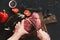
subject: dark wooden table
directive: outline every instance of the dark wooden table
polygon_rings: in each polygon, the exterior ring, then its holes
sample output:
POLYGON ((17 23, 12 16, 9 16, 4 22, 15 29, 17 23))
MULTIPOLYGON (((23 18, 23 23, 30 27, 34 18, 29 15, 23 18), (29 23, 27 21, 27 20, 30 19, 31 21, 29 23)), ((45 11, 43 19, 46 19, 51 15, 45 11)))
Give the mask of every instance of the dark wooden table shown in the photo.
MULTIPOLYGON (((49 24, 49 25, 47 25, 47 29, 52 39, 52 40, 60 40, 60 15, 59 15, 60 14, 60 3, 57 3, 57 5, 54 6, 54 14, 56 14, 58 21, 57 23, 54 23, 54 24, 49 24)), ((48 3, 47 0, 44 1, 44 0, 43 1, 41 0, 41 1, 40 0, 37 1, 37 0, 31 0, 31 1, 28 1, 28 0, 16 0, 18 4, 17 6, 20 9, 19 7, 20 7, 20 4, 24 3, 24 5, 27 5, 27 7, 33 7, 33 8, 43 7, 43 10, 48 8, 47 7, 50 8, 50 7, 47 6, 47 4, 48 3), (34 6, 36 4, 36 6, 34 6), (40 6, 39 3, 40 3, 40 6), (36 2, 38 2, 36 3, 36 2), (39 1, 40 1, 40 2, 39 1), (42 4, 42 5, 41 4, 42 4)), ((11 31, 5 31, 5 30, 3 30, 4 26, 0 25, 0 40, 4 40, 12 35, 12 32, 11 31)), ((10 11, 10 8, 9 8, 8 4, 10 0, 0 0, 0 11, 2 11, 3 9, 6 9, 6 10, 9 14, 12 15, 10 11)), ((48 10, 52 11, 51 9, 48 10)), ((59 0, 58 1, 59 2, 59 0)), ((54 2, 54 1, 53 2, 54 2)), ((53 3, 54 4, 54 3, 53 3)))

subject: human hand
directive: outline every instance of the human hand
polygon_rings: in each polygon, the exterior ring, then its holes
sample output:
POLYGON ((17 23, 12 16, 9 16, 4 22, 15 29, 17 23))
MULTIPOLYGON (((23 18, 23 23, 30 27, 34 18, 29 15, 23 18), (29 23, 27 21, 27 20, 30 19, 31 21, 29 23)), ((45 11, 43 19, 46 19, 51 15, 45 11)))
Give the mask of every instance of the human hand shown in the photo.
POLYGON ((28 33, 24 28, 24 21, 23 19, 21 23, 19 22, 16 24, 14 33, 19 33, 21 35, 28 34, 28 33))
POLYGON ((37 31, 37 35, 39 39, 44 40, 50 40, 50 38, 49 34, 44 31, 41 29, 37 31))
POLYGON ((19 22, 16 24, 14 34, 9 38, 6 40, 19 40, 20 37, 25 34, 29 34, 28 33, 24 28, 24 21, 23 19, 21 23, 19 22))

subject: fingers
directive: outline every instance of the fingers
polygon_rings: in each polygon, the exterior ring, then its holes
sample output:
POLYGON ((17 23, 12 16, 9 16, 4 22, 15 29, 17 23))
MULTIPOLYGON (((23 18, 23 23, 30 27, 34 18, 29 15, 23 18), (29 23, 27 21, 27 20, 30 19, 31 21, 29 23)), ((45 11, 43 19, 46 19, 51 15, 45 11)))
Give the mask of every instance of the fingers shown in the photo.
POLYGON ((17 31, 21 33, 22 32, 23 33, 27 34, 28 32, 24 29, 24 20, 21 21, 21 23, 19 22, 16 24, 16 26, 15 26, 15 33, 17 31), (21 31, 21 32, 20 31, 21 31), (23 32, 22 31, 23 31, 23 32))
POLYGON ((49 34, 47 33, 41 29, 37 31, 38 33, 44 35, 44 36, 49 34))
POLYGON ((38 37, 46 40, 50 40, 50 38, 49 34, 44 31, 41 29, 37 31, 37 33, 38 37))
POLYGON ((19 28, 21 24, 19 23, 21 22, 18 22, 18 26, 19 28))
POLYGON ((42 29, 38 30, 37 33, 38 37, 41 37, 43 33, 42 29))
POLYGON ((15 28, 19 28, 20 26, 24 26, 24 20, 22 20, 21 24, 19 21, 16 25, 15 28))
POLYGON ((13 32, 16 32, 19 28, 21 24, 20 23, 19 21, 15 26, 15 30, 14 28, 13 32))
POLYGON ((24 20, 22 20, 21 25, 23 28, 24 26, 24 20))
POLYGON ((21 25, 23 27, 21 27, 26 35, 27 34, 29 33, 24 29, 24 20, 22 20, 21 25))
POLYGON ((42 33, 44 31, 41 29, 36 32, 38 32, 42 33))
POLYGON ((19 23, 21 22, 18 22, 15 27, 15 28, 19 28, 21 24, 19 23))
POLYGON ((23 19, 21 23, 19 22, 16 24, 15 29, 16 29, 20 28, 24 26, 24 21, 23 19))

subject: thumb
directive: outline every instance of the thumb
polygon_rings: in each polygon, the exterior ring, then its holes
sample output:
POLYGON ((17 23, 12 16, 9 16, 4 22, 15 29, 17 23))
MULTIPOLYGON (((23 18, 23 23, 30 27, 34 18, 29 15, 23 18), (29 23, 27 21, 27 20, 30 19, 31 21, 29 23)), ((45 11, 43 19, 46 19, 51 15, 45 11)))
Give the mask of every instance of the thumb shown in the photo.
POLYGON ((42 33, 44 31, 41 29, 36 32, 38 32, 42 33))
POLYGON ((24 33, 28 34, 28 33, 24 28, 24 20, 22 20, 21 25, 24 30, 24 33))
POLYGON ((22 20, 21 25, 22 26, 24 27, 24 20, 22 20))

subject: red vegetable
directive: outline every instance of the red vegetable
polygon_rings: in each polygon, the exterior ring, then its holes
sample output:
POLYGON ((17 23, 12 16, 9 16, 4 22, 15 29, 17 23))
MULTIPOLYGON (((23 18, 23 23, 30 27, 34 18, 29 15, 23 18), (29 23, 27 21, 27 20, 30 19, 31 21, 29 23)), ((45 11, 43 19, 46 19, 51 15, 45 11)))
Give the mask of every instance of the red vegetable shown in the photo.
POLYGON ((0 12, 0 21, 1 23, 5 23, 7 21, 8 17, 9 17, 7 13, 3 12, 0 12))
POLYGON ((3 14, 3 12, 0 12, 0 21, 1 21, 3 14))
POLYGON ((13 12, 16 14, 20 11, 19 10, 18 8, 13 8, 12 11, 13 12))
POLYGON ((25 10, 24 13, 26 16, 30 16, 31 14, 32 13, 28 10, 25 10))

